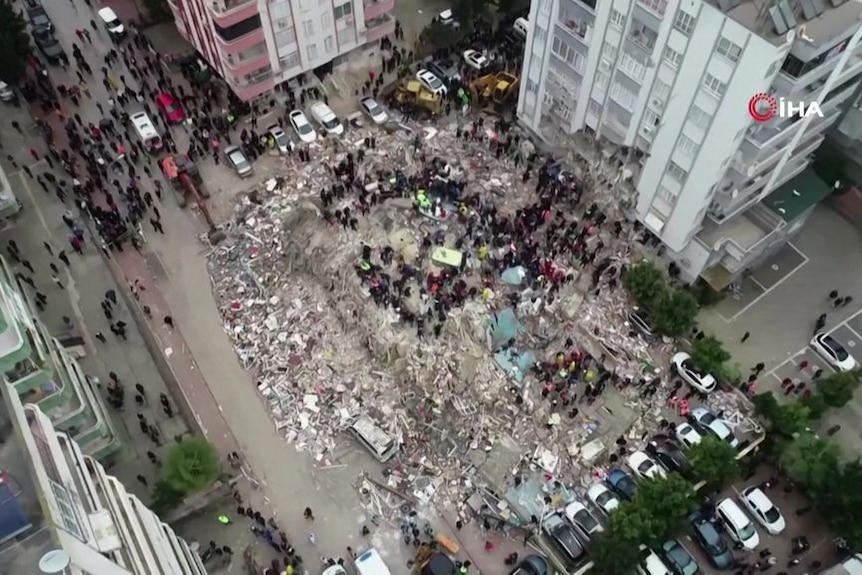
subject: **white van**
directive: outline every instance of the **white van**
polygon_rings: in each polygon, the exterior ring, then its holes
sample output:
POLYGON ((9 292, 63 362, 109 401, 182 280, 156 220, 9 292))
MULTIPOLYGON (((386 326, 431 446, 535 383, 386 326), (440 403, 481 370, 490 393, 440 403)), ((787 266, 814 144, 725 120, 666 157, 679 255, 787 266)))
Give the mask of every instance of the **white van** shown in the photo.
POLYGON ((360 416, 350 427, 351 432, 372 454, 379 462, 386 462, 393 458, 398 452, 398 444, 397 440, 380 427, 370 417, 364 416, 360 416))
POLYGON ((529 25, 528 20, 522 17, 518 17, 514 22, 512 27, 514 32, 523 38, 526 38, 528 33, 528 27, 529 25))
POLYGON ((131 115, 130 119, 133 126, 144 146, 148 150, 158 150, 162 148, 162 141, 158 132, 146 113, 142 111, 131 115))
POLYGON ((741 544, 745 549, 752 550, 756 548, 759 544, 759 536, 753 523, 733 499, 727 498, 719 502, 715 509, 718 516, 723 522, 725 530, 733 541, 741 544))
POLYGON ((357 575, 391 575, 390 571, 376 549, 371 548, 358 555, 354 561, 357 575))
POLYGON ((323 102, 316 102, 310 107, 311 114, 315 121, 329 134, 341 135, 344 131, 344 128, 341 122, 328 105, 323 102))
POLYGON ((115 13, 110 7, 105 7, 98 10, 97 14, 112 37, 122 37, 125 33, 124 26, 115 13))
POLYGON ((672 573, 655 552, 643 545, 639 547, 639 558, 637 570, 640 575, 673 575, 672 573))

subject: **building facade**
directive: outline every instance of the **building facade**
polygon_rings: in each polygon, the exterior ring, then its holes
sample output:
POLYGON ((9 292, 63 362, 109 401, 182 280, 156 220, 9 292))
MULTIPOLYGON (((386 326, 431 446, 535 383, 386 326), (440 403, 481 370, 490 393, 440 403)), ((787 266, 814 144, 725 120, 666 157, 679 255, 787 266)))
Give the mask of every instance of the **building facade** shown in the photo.
POLYGON ((23 403, 8 383, 5 398, 9 414, 26 458, 27 476, 41 508, 41 524, 27 544, 0 551, 0 556, 10 573, 60 573, 67 575, 204 575, 206 571, 200 558, 194 551, 134 495, 128 492, 120 481, 108 474, 97 460, 85 454, 81 446, 68 433, 57 429, 49 416, 36 405, 23 403))
POLYGON ((168 0, 179 31, 225 80, 237 96, 246 101, 268 94, 278 85, 306 72, 328 65, 337 66, 346 61, 351 52, 376 43, 382 38, 395 32, 395 20, 393 14, 395 0, 168 0))
POLYGON ((542 137, 551 139, 583 131, 629 148, 640 160, 635 180, 638 197, 633 215, 658 236, 688 280, 701 276, 719 290, 779 248, 798 231, 818 200, 830 191, 828 185, 818 181, 808 167, 810 157, 824 139, 824 132, 835 123, 859 82, 862 69, 860 13, 862 4, 856 0, 778 0, 533 0, 517 111, 521 122, 542 137), (760 92, 780 103, 817 103, 823 115, 776 117, 757 123, 749 111, 749 101, 760 92))
POLYGON ((0 166, 0 219, 5 219, 13 216, 20 211, 21 206, 17 199, 4 170, 0 166))
POLYGON ((38 319, 35 308, 5 260, 0 257, 0 371, 7 386, 22 398, 25 403, 35 404, 49 417, 57 429, 70 435, 84 452, 97 458, 107 457, 121 447, 99 391, 85 375, 73 355, 59 339, 52 336, 38 319))

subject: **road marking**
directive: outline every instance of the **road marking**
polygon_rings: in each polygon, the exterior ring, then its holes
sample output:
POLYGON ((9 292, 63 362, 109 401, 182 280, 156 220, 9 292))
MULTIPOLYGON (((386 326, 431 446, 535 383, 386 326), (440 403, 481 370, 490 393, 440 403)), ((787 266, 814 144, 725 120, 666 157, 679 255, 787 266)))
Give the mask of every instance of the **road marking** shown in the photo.
POLYGON ((780 286, 800 269, 809 262, 809 258, 791 243, 786 244, 797 252, 804 260, 782 277, 769 288, 764 288, 762 284, 758 281, 752 275, 747 277, 757 286, 765 291, 740 310, 729 319, 724 318, 727 323, 731 323, 771 292, 780 286))

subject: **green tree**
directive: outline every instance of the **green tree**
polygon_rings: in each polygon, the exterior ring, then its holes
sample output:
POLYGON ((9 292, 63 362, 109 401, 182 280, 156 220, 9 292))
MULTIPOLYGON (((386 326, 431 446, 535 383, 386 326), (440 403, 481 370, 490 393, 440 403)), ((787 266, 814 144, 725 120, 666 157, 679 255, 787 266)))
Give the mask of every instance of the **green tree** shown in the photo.
POLYGON ((643 479, 639 482, 633 505, 638 508, 652 520, 647 532, 641 534, 641 541, 648 545, 659 544, 684 527, 686 515, 695 508, 695 494, 690 483, 677 473, 670 473, 665 477, 643 479))
POLYGON ((858 459, 845 465, 833 480, 829 483, 828 488, 822 489, 812 495, 822 516, 826 518, 832 527, 834 532, 839 533, 848 539, 855 548, 862 544, 862 489, 858 489, 862 482, 862 463, 858 459))
POLYGON ((666 289, 652 302, 651 315, 653 325, 658 332, 666 336, 675 337, 690 332, 694 326, 698 308, 697 301, 690 293, 680 290, 670 290, 666 289))
POLYGON ((809 418, 812 420, 820 419, 828 408, 828 406, 820 393, 815 392, 807 397, 803 397, 799 402, 809 410, 809 418))
POLYGON ((17 13, 8 0, 0 0, 0 78, 8 84, 15 86, 24 78, 27 64, 32 52, 32 48, 28 34, 26 24, 21 15, 17 13))
POLYGON ((149 506, 157 513, 161 514, 174 508, 181 502, 185 495, 185 493, 174 488, 171 484, 164 480, 159 480, 154 486, 152 495, 149 506))
POLYGON ((848 403, 853 398, 853 394, 860 384, 860 374, 862 374, 862 370, 857 369, 849 372, 837 372, 824 378, 819 384, 817 390, 822 397, 825 403, 830 407, 842 407, 848 403))
POLYGON ((612 516, 611 525, 594 540, 589 547, 589 554, 598 572, 604 575, 631 575, 635 572, 639 557, 639 540, 625 537, 614 529, 612 516))
POLYGON ((169 452, 164 467, 164 480, 175 490, 186 494, 195 492, 212 484, 218 477, 220 470, 219 456, 214 446, 203 438, 192 438, 183 441, 173 446, 169 452))
POLYGON ((698 444, 694 445, 687 450, 687 455, 692 467, 692 476, 706 482, 707 486, 712 489, 722 488, 741 476, 742 470, 740 463, 737 458, 737 450, 726 442, 710 436, 706 436, 698 444))
POLYGON ((790 437, 804 430, 812 418, 812 411, 806 401, 794 401, 780 405, 772 392, 763 392, 753 398, 756 413, 769 422, 771 429, 783 436, 790 437))
POLYGON ((438 21, 434 21, 424 29, 421 34, 421 40, 424 45, 433 50, 450 48, 459 42, 463 36, 461 29, 453 26, 448 26, 443 24, 438 21))
POLYGON ((645 308, 651 309, 653 303, 657 301, 667 291, 664 277, 659 269, 650 260, 642 260, 628 269, 623 278, 623 283, 632 296, 636 304, 645 308))
POLYGON ((731 358, 731 354, 725 349, 722 342, 712 335, 708 335, 694 342, 692 350, 692 359, 695 365, 700 369, 719 377, 723 377, 725 363, 731 358))
POLYGON ((785 444, 779 457, 779 464, 793 480, 800 484, 812 494, 818 493, 821 487, 826 486, 839 471, 839 450, 837 445, 829 441, 822 439, 811 433, 803 433, 785 444))
POLYGON ((454 15, 460 26, 469 29, 475 29, 482 21, 486 21, 489 14, 490 4, 484 0, 455 0, 452 10, 454 15))
POLYGON ((171 20, 173 17, 172 13, 167 3, 167 0, 143 0, 144 7, 147 15, 152 22, 165 22, 171 20))

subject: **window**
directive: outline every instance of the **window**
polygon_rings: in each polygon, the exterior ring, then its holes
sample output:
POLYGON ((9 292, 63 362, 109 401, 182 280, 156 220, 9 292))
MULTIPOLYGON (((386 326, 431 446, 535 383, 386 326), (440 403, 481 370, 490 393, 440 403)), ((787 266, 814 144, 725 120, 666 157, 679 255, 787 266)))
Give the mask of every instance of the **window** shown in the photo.
POLYGON ((645 50, 651 53, 657 41, 658 33, 634 17, 629 29, 628 39, 645 50))
POLYGON ((689 113, 688 119, 697 127, 704 130, 708 129, 711 120, 711 116, 697 105, 693 105, 689 113))
POLYGON ((335 19, 338 20, 344 17, 349 16, 352 12, 352 4, 350 2, 337 6, 336 6, 334 10, 335 15, 335 19))
POLYGON ((625 15, 615 9, 611 9, 610 22, 613 27, 621 29, 623 27, 625 20, 625 15))
POLYGON ((643 130, 648 133, 652 133, 657 129, 660 124, 661 120, 661 116, 656 112, 648 108, 645 111, 643 121, 643 130))
POLYGON ((543 28, 537 24, 534 28, 535 33, 536 37, 541 44, 545 43, 547 36, 547 31, 543 28))
POLYGON ((639 0, 639 3, 662 17, 665 13, 667 5, 667 0, 639 0))
POLYGON ((606 90, 609 82, 609 76, 601 72, 597 71, 594 81, 595 86, 602 90, 606 90))
POLYGON ((715 51, 720 55, 732 62, 738 62, 742 48, 729 40, 722 37, 719 41, 715 51))
POLYGON ((279 30, 291 29, 293 26, 293 20, 289 18, 279 19, 279 20, 275 21, 275 28, 279 30))
POLYGON ((604 42, 601 54, 602 61, 607 61, 611 66, 616 58, 617 52, 617 48, 609 43, 608 42, 604 42))
POLYGON ((673 27, 688 37, 690 35, 694 27, 696 19, 695 17, 681 10, 679 10, 676 15, 674 22, 673 27))
POLYGON ((275 36, 276 45, 279 47, 287 46, 295 42, 296 40, 295 30, 291 28, 292 29, 283 30, 276 33, 275 36))
POLYGON ((601 112, 601 104, 591 99, 589 102, 587 113, 591 115, 599 116, 601 112))
POLYGON ((318 53, 316 44, 312 43, 307 46, 307 56, 310 61, 315 61, 318 57, 318 53))
POLYGON ((324 43, 324 49, 327 54, 331 53, 333 50, 334 46, 333 37, 330 35, 325 38, 324 43))
POLYGON ((703 85, 706 90, 711 93, 719 97, 723 96, 726 90, 726 84, 720 81, 711 74, 707 73, 703 81, 703 85))
POLYGON ((670 85, 657 78, 654 85, 653 90, 653 96, 658 99, 664 104, 667 100, 669 96, 671 87, 670 85))
POLYGON ((306 36, 312 36, 314 33, 313 21, 310 19, 306 19, 303 24, 304 32, 306 36))
POLYGON ((555 35, 552 44, 552 51, 578 72, 582 74, 585 66, 585 58, 579 53, 555 35))
POLYGON ((529 92, 536 93, 538 89, 538 87, 537 83, 532 80, 528 78, 527 81, 527 91, 529 92))
POLYGON ((279 63, 282 70, 288 70, 300 65, 300 56, 298 51, 294 51, 279 58, 279 63))
POLYGON ((620 68, 630 76, 639 81, 642 80, 645 74, 645 66, 637 60, 627 53, 624 53, 619 64, 620 68))
POLYGON ((678 165, 672 161, 668 163, 666 172, 668 176, 669 176, 678 182, 682 184, 684 183, 687 176, 687 172, 678 165))
POLYGON ((681 134, 679 140, 677 144, 678 149, 687 157, 693 158, 696 155, 699 148, 699 144, 684 134, 681 134))
POLYGON ((625 109, 629 109, 633 108, 636 102, 637 96, 618 82, 615 82, 610 91, 610 96, 625 109))
POLYGON ((332 17, 331 13, 327 11, 321 18, 321 26, 323 30, 327 30, 331 29, 332 23, 332 17))
POLYGON ((657 194, 658 198, 667 202, 672 206, 675 206, 679 193, 674 191, 663 185, 660 185, 657 194))
POLYGON ((668 46, 666 46, 664 50, 663 57, 664 61, 674 68, 678 68, 682 62, 683 56, 682 54, 673 49, 668 46))

